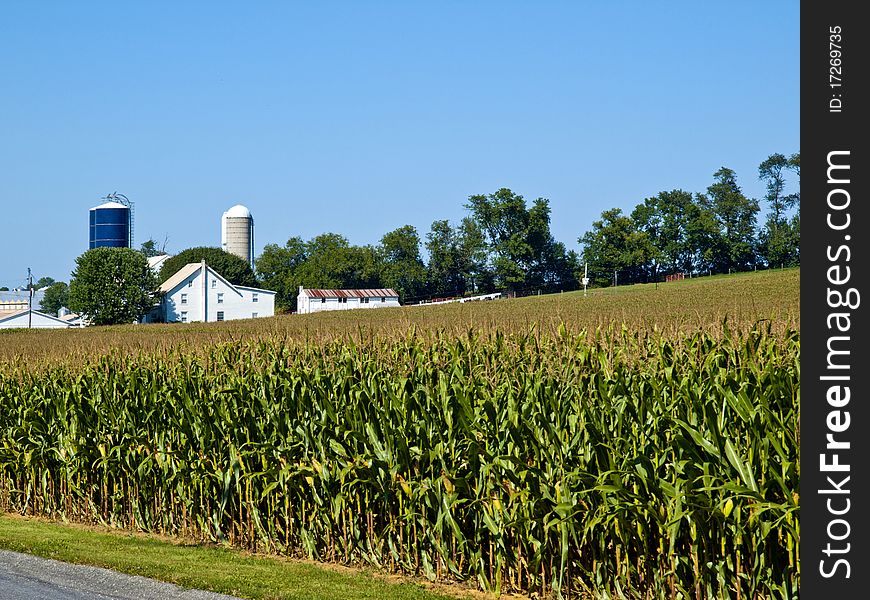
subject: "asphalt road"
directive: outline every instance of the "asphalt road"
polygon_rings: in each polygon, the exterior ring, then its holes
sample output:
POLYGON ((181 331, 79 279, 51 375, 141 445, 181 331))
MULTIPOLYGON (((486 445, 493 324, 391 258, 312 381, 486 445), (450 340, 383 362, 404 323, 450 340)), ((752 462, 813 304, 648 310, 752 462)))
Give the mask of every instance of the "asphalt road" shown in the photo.
POLYGON ((70 564, 20 553, 0 550, 0 600, 240 600, 235 597, 198 590, 191 590, 139 576, 126 575, 102 568, 70 564))

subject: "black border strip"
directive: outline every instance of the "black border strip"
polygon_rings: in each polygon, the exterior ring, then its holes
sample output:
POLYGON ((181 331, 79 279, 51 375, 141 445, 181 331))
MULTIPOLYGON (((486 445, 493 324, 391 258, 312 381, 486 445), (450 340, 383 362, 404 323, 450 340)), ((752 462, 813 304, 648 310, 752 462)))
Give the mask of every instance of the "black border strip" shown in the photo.
POLYGON ((801 483, 800 490, 801 534, 801 597, 806 598, 866 598, 870 587, 870 532, 867 527, 868 495, 870 476, 868 385, 870 366, 863 346, 870 343, 867 320, 870 291, 867 286, 870 228, 867 206, 870 174, 868 127, 863 123, 870 119, 870 108, 865 81, 870 75, 867 61, 870 24, 858 17, 858 2, 828 2, 801 3, 801 221, 803 226, 801 242, 801 483))

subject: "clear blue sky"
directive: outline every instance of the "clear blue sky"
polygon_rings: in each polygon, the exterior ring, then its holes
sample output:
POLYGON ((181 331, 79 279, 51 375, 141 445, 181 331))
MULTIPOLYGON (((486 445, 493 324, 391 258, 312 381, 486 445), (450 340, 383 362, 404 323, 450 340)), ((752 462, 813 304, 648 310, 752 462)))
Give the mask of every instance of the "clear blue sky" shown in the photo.
POLYGON ((799 2, 429 2, 128 2, 55 2, 0 3, 0 204, 0 285, 23 285, 26 270, 67 282, 76 257, 88 248, 88 210, 110 192, 123 193, 136 203, 135 242, 167 238, 169 252, 200 245, 220 245, 220 214, 236 202, 249 206, 255 219, 255 251, 297 235, 307 239, 327 231, 342 233, 354 244, 376 243, 385 232, 409 223, 424 237, 434 219, 461 220, 467 196, 507 187, 528 198, 550 198, 554 236, 572 249, 602 211, 617 206, 626 211, 662 190, 704 191, 721 165, 733 168, 747 196, 763 197, 756 166, 770 154, 799 152, 799 2))

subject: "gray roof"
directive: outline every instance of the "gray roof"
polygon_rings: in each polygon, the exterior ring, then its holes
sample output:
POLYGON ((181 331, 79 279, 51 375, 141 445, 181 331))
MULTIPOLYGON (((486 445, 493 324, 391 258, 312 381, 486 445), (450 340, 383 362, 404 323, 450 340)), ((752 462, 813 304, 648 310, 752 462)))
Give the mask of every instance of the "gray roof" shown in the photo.
MULTIPOLYGON (((28 290, 24 289, 23 290, 13 291, 0 291, 0 303, 15 302, 28 302, 30 297, 28 290)), ((34 290, 33 301, 33 307, 38 308, 46 292, 38 290, 34 290)))

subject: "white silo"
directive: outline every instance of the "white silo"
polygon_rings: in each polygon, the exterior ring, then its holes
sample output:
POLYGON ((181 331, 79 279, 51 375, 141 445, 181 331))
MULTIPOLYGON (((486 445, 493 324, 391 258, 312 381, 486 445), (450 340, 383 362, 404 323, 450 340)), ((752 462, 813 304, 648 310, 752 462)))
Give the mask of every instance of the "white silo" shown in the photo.
POLYGON ((223 250, 242 258, 253 267, 253 229, 254 225, 252 216, 247 207, 237 204, 223 213, 221 224, 221 241, 223 250))

